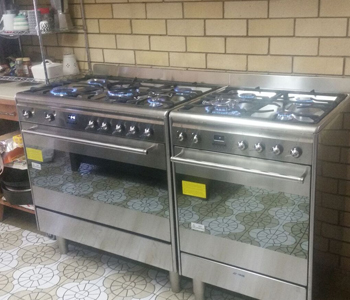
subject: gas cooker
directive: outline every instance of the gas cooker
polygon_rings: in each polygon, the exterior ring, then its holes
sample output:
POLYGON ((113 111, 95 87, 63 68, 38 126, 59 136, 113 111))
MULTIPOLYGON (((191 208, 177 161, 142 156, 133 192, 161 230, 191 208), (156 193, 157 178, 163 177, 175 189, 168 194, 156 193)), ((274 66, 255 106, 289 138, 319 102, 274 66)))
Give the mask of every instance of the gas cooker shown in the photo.
POLYGON ((229 87, 223 89, 202 97, 196 101, 184 106, 181 110, 194 114, 213 115, 220 115, 220 116, 273 121, 274 122, 316 124, 323 118, 347 96, 343 94, 334 94, 318 93, 314 91, 306 92, 267 90, 258 88, 254 89, 244 89, 229 87))
POLYGON ((166 109, 171 108, 183 102, 199 96, 211 90, 213 86, 194 83, 188 83, 169 81, 120 77, 111 77, 107 78, 95 77, 76 81, 59 83, 37 88, 33 88, 27 92, 41 97, 41 96, 89 101, 93 101, 103 103, 108 103, 132 105, 150 109, 166 109))

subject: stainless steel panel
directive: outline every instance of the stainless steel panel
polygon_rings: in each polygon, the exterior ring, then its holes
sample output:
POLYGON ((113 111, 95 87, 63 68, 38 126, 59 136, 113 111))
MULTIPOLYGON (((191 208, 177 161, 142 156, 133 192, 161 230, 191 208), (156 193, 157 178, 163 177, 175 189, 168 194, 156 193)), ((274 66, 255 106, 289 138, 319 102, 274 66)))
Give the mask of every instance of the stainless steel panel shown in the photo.
MULTIPOLYGON (((189 229, 180 228, 180 245, 181 251, 212 260, 248 270, 297 284, 307 286, 307 269, 308 265, 307 260, 251 245, 197 232, 189 229)), ((187 267, 184 261, 182 261, 182 274, 186 276, 184 269, 187 267)))
POLYGON ((249 183, 250 186, 260 187, 265 189, 285 192, 309 197, 310 193, 310 188, 311 168, 307 166, 283 163, 252 158, 223 154, 218 155, 218 153, 184 148, 174 147, 175 155, 170 159, 175 163, 176 173, 195 176, 239 184, 245 184, 249 183), (180 154, 185 161, 176 160, 176 155, 180 154), (219 165, 228 167, 225 169, 219 165))
POLYGON ((228 126, 224 127, 214 126, 210 126, 202 124, 196 125, 189 124, 183 125, 177 123, 172 125, 172 132, 171 132, 173 144, 180 147, 191 148, 217 152, 253 157, 293 163, 310 165, 312 160, 312 137, 307 137, 300 133, 294 136, 290 135, 286 136, 283 132, 278 133, 267 132, 262 130, 254 131, 237 126, 233 127, 228 126), (290 154, 291 148, 298 147, 302 149, 302 154, 299 158, 295 158, 290 154), (283 148, 283 152, 279 155, 275 155, 271 150, 275 145, 279 145, 283 148), (265 150, 260 153, 254 150, 254 144, 259 142, 264 145, 265 150), (245 150, 240 150, 237 143, 243 140, 247 147, 245 150), (178 136, 180 132, 186 134, 186 139, 179 141, 178 136), (220 143, 215 141, 215 135, 221 136, 224 140, 220 143), (196 144, 193 140, 194 135, 200 138, 196 144))
POLYGON ((32 189, 34 202, 37 207, 41 207, 56 211, 95 222, 134 232, 161 240, 170 242, 170 228, 169 219, 158 216, 148 214, 125 208, 95 201, 46 189, 32 185, 32 189))
POLYGON ((165 148, 164 144, 157 144, 144 141, 139 141, 100 135, 92 136, 85 132, 80 132, 52 127, 37 125, 29 131, 35 130, 36 134, 29 133, 26 124, 22 124, 22 130, 25 143, 27 147, 36 146, 40 146, 46 148, 95 157, 116 161, 130 163, 138 165, 151 167, 165 170, 166 166, 165 148), (106 148, 105 144, 115 145, 127 149, 144 152, 147 148, 147 155, 141 155, 137 153, 114 149, 111 147, 106 148))
POLYGON ((147 67, 119 66, 104 64, 94 64, 93 69, 93 73, 97 75, 107 75, 147 78, 195 82, 213 83, 238 87, 256 87, 277 89, 298 90, 310 91, 314 89, 318 92, 325 92, 346 93, 350 92, 350 79, 345 77, 325 76, 306 76, 284 75, 258 74, 241 73, 237 72, 233 73, 212 71, 213 70, 203 70, 199 71, 159 68, 155 67, 151 68, 147 67))
POLYGON ((218 263, 183 253, 181 255, 183 267, 182 275, 186 276, 217 286, 261 300, 306 300, 306 288, 295 285, 254 273, 237 268, 218 263))
POLYGON ((119 255, 170 271, 173 271, 172 266, 172 253, 170 244, 160 242, 120 231, 99 225, 44 210, 37 208, 36 212, 38 216, 40 230, 70 240, 112 253, 119 255))

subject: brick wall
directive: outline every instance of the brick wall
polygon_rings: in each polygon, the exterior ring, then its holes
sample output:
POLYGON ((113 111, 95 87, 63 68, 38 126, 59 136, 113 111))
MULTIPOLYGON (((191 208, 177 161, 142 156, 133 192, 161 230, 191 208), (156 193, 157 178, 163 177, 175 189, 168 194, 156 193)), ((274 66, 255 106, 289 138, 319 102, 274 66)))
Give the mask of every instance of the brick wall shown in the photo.
MULTIPOLYGON (((85 0, 85 5, 92 61, 110 63, 167 67, 281 73, 337 75, 350 75, 350 43, 349 32, 350 0, 265 0, 217 1, 137 0, 85 0)), ((80 63, 87 60, 83 50, 84 45, 83 34, 46 35, 45 40, 47 54, 60 60, 65 47, 72 47, 80 63)), ((77 0, 70 0, 70 10, 76 24, 81 24, 81 12, 77 0)), ((25 38, 23 42, 27 51, 37 51, 37 39, 25 38)), ((20 0, 20 3, 28 5, 31 0, 20 0)))

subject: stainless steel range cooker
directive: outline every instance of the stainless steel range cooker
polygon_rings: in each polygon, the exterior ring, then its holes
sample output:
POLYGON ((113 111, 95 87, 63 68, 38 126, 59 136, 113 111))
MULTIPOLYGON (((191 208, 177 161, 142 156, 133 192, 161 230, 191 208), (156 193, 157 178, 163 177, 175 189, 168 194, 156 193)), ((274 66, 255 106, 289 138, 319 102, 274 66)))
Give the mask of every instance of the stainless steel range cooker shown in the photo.
POLYGON ((178 267, 173 212, 173 205, 169 155, 168 114, 170 110, 178 105, 214 90, 215 85, 116 77, 99 77, 35 88, 17 94, 16 98, 27 157, 33 196, 38 224, 40 230, 57 236, 61 251, 67 252, 67 240, 71 240, 155 266, 169 271, 173 290, 179 291, 178 267))
POLYGON ((261 300, 301 300, 312 299, 313 249, 316 179, 319 141, 332 134, 332 124, 349 100, 348 95, 293 91, 270 90, 257 88, 243 89, 227 87, 188 103, 170 113, 174 195, 179 242, 178 253, 180 264, 180 274, 193 278, 196 300, 204 300, 204 283, 211 284, 261 300))

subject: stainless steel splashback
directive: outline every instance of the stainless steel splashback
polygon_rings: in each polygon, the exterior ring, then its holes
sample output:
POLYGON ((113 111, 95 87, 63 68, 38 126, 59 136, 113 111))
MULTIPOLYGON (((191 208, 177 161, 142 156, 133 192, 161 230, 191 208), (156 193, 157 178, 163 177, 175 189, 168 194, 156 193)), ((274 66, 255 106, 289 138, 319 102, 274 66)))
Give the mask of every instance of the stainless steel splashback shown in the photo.
POLYGON ((314 89, 320 92, 327 92, 346 93, 350 92, 350 78, 343 77, 309 76, 286 75, 266 74, 244 73, 236 73, 205 71, 194 71, 174 69, 154 68, 149 68, 111 65, 103 64, 95 64, 92 72, 96 75, 108 75, 147 78, 182 81, 196 82, 200 82, 243 87, 255 87, 259 86, 263 88, 301 90, 309 91, 314 89))

